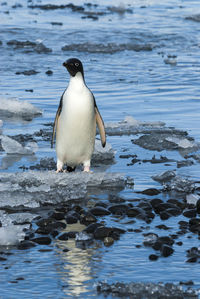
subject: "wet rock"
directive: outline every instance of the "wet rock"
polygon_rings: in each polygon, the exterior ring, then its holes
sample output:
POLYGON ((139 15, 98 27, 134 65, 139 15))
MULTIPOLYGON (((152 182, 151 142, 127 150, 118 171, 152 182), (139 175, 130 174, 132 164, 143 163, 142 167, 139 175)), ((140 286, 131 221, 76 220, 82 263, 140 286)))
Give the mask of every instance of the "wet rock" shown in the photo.
POLYGON ((200 214, 200 200, 199 198, 196 204, 197 213, 200 214))
POLYGON ((183 213, 184 216, 188 218, 191 218, 196 217, 196 209, 185 209, 183 213))
POLYGON ((86 225, 86 226, 92 223, 97 222, 97 220, 95 216, 89 212, 88 212, 81 218, 80 223, 86 225))
POLYGON ((185 167, 193 165, 195 163, 191 160, 185 160, 181 161, 178 161, 177 164, 177 168, 185 167))
POLYGON ((111 295, 115 297, 138 298, 152 299, 165 298, 173 299, 175 298, 179 299, 186 298, 198 298, 198 290, 191 290, 191 288, 183 289, 176 285, 172 283, 165 283, 167 284, 159 283, 134 283, 136 282, 124 283, 118 282, 111 284, 104 282, 98 282, 97 287, 97 292, 101 294, 102 293, 107 296, 111 295))
POLYGON ((105 246, 108 247, 112 245, 113 245, 114 241, 115 240, 111 237, 105 237, 103 241, 105 246))
POLYGON ((141 215, 143 215, 144 217, 145 213, 144 210, 138 207, 133 207, 127 210, 127 216, 130 217, 135 217, 141 215))
POLYGON ((99 228, 98 226, 94 232, 94 238, 97 239, 104 239, 105 237, 109 237, 113 231, 113 229, 109 227, 101 226, 99 228))
POLYGON ((29 249, 36 246, 34 242, 27 240, 23 240, 25 241, 21 241, 17 248, 20 250, 24 250, 29 249))
POLYGON ((167 257, 173 254, 174 251, 172 247, 168 245, 164 244, 163 246, 162 244, 161 253, 163 257, 167 257))
POLYGON ((103 225, 99 223, 92 223, 88 225, 84 230, 85 232, 89 234, 90 233, 94 233, 94 231, 99 227, 103 225))
POLYGON ((61 220, 65 219, 65 213, 63 212, 55 212, 50 216, 56 220, 61 220))
POLYGON ((200 252, 199 248, 195 247, 193 247, 188 250, 187 251, 187 255, 188 259, 187 262, 191 262, 191 263, 199 261, 200 257, 200 252))
POLYGON ((160 219, 162 220, 166 220, 170 218, 171 216, 168 212, 164 211, 163 211, 161 212, 160 213, 160 219))
POLYGON ((71 3, 63 5, 50 4, 38 5, 29 5, 28 7, 32 9, 50 10, 63 9, 69 8, 70 9, 75 12, 76 10, 76 12, 80 12, 84 11, 84 7, 82 6, 78 6, 71 3))
POLYGON ((54 26, 62 26, 64 24, 61 22, 52 22, 50 23, 54 26))
POLYGON ((16 72, 16 75, 21 75, 22 74, 26 76, 29 76, 38 74, 40 72, 33 70, 26 70, 24 71, 20 71, 16 72))
POLYGON ((51 239, 48 237, 38 237, 31 240, 31 241, 41 245, 49 245, 51 243, 51 239))
POLYGON ((45 72, 48 76, 49 76, 53 75, 53 71, 49 70, 45 72))
POLYGON ((140 192, 138 193, 140 193, 151 196, 157 195, 161 193, 161 191, 157 189, 153 188, 149 188, 140 192))
POLYGON ((156 228, 165 230, 169 230, 171 228, 163 224, 161 224, 154 227, 156 227, 156 228))
POLYGON ((61 234, 58 238, 60 240, 68 240, 69 239, 68 234, 69 233, 65 233, 61 234))
POLYGON ((126 214, 129 208, 129 206, 125 204, 117 204, 115 205, 114 205, 108 208, 108 209, 112 214, 117 215, 122 215, 126 214))
POLYGON ((159 256, 154 254, 150 254, 152 255, 149 255, 149 260, 154 261, 158 260, 159 256))
POLYGON ((146 233, 148 234, 144 234, 144 238, 143 242, 144 246, 148 246, 152 247, 154 245, 158 238, 158 235, 154 233, 146 233))
POLYGON ((40 43, 36 44, 36 46, 34 47, 34 51, 40 54, 45 53, 43 54, 50 53, 52 52, 52 49, 48 48, 44 45, 41 43, 40 43))
POLYGON ((36 223, 40 228, 41 229, 50 233, 52 231, 58 229, 64 229, 66 228, 66 224, 63 222, 59 221, 55 221, 50 218, 51 219, 42 219, 36 222, 36 223))
POLYGON ((83 43, 66 45, 62 47, 62 51, 70 51, 70 52, 75 50, 79 52, 98 53, 111 54, 127 50, 128 51, 137 51, 135 52, 144 51, 152 51, 154 47, 152 44, 147 44, 143 43, 139 44, 135 43, 117 44, 113 43, 103 44, 99 44, 87 42, 83 43))
POLYGON ((194 233, 200 233, 200 218, 191 218, 189 221, 189 230, 194 233))
POLYGON ((194 15, 188 16, 184 19, 188 20, 191 20, 196 22, 200 22, 200 14, 196 14, 194 15))
POLYGON ((48 48, 42 43, 33 42, 26 40, 28 41, 25 41, 11 40, 7 42, 8 47, 9 46, 11 46, 15 49, 23 49, 27 52, 31 52, 32 51, 38 53, 47 53, 52 52, 52 49, 48 48))
POLYGON ((78 218, 72 215, 68 215, 67 214, 66 219, 67 224, 73 224, 78 222, 78 218))
POLYGON ((97 206, 91 209, 90 210, 89 212, 96 216, 101 216, 110 215, 111 213, 111 212, 103 207, 99 206, 97 206))
POLYGON ((150 200, 150 204, 151 204, 154 210, 155 212, 157 208, 162 202, 163 204, 163 201, 162 200, 158 198, 155 198, 150 200))

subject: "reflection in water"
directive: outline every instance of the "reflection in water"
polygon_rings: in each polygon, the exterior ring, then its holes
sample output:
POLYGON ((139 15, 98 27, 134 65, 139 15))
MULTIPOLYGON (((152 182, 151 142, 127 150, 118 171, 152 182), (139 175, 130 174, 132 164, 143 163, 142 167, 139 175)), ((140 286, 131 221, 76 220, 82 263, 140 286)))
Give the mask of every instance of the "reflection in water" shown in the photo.
MULTIPOLYGON (((70 299, 73 296, 77 297, 93 290, 89 290, 88 281, 91 287, 91 280, 97 277, 98 266, 94 268, 94 259, 99 265, 101 260, 100 251, 98 251, 98 257, 96 249, 101 245, 97 242, 90 244, 90 247, 85 249, 77 248, 75 239, 70 239, 66 241, 61 241, 57 239, 56 241, 57 251, 61 258, 64 263, 63 268, 58 270, 62 280, 63 284, 63 291, 67 298, 69 295, 70 299)), ((78 224, 68 225, 66 230, 62 232, 76 231, 80 232, 86 227, 78 223, 78 224)))

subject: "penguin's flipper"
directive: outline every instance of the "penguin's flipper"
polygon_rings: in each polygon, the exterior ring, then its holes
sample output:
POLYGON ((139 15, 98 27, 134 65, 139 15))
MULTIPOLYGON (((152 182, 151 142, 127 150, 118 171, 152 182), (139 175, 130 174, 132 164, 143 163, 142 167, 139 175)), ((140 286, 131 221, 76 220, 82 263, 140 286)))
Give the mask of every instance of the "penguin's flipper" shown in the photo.
POLYGON ((95 111, 96 121, 99 131, 101 139, 102 146, 105 147, 106 143, 106 136, 104 123, 99 111, 96 105, 95 106, 95 111))
POLYGON ((53 148, 54 139, 56 131, 58 121, 60 114, 62 110, 62 101, 63 95, 60 100, 59 106, 57 110, 53 126, 53 131, 51 143, 51 148, 53 148))

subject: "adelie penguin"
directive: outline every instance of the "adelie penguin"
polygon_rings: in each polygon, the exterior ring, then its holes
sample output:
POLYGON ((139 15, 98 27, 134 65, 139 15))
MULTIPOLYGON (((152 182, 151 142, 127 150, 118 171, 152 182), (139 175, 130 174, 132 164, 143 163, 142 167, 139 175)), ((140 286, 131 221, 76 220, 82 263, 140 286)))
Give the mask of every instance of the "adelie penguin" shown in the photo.
POLYGON ((62 171, 65 163, 67 166, 67 171, 73 171, 78 165, 82 164, 85 172, 90 172, 90 167, 92 154, 94 149, 96 132, 96 123, 98 127, 100 134, 102 146, 105 147, 106 143, 106 138, 104 124, 96 103, 94 96, 85 83, 83 67, 81 61, 75 58, 71 58, 62 64, 68 71, 70 75, 70 80, 68 86, 61 97, 59 106, 55 117, 51 147, 53 147, 54 137, 56 131, 56 134, 57 173, 62 171))

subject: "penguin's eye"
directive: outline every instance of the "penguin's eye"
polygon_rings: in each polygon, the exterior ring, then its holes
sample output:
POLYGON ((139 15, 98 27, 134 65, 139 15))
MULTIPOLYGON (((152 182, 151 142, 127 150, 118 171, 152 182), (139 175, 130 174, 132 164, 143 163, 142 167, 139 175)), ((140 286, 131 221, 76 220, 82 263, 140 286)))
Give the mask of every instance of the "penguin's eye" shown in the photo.
POLYGON ((79 65, 78 61, 77 63, 76 61, 75 66, 78 67, 79 65))

